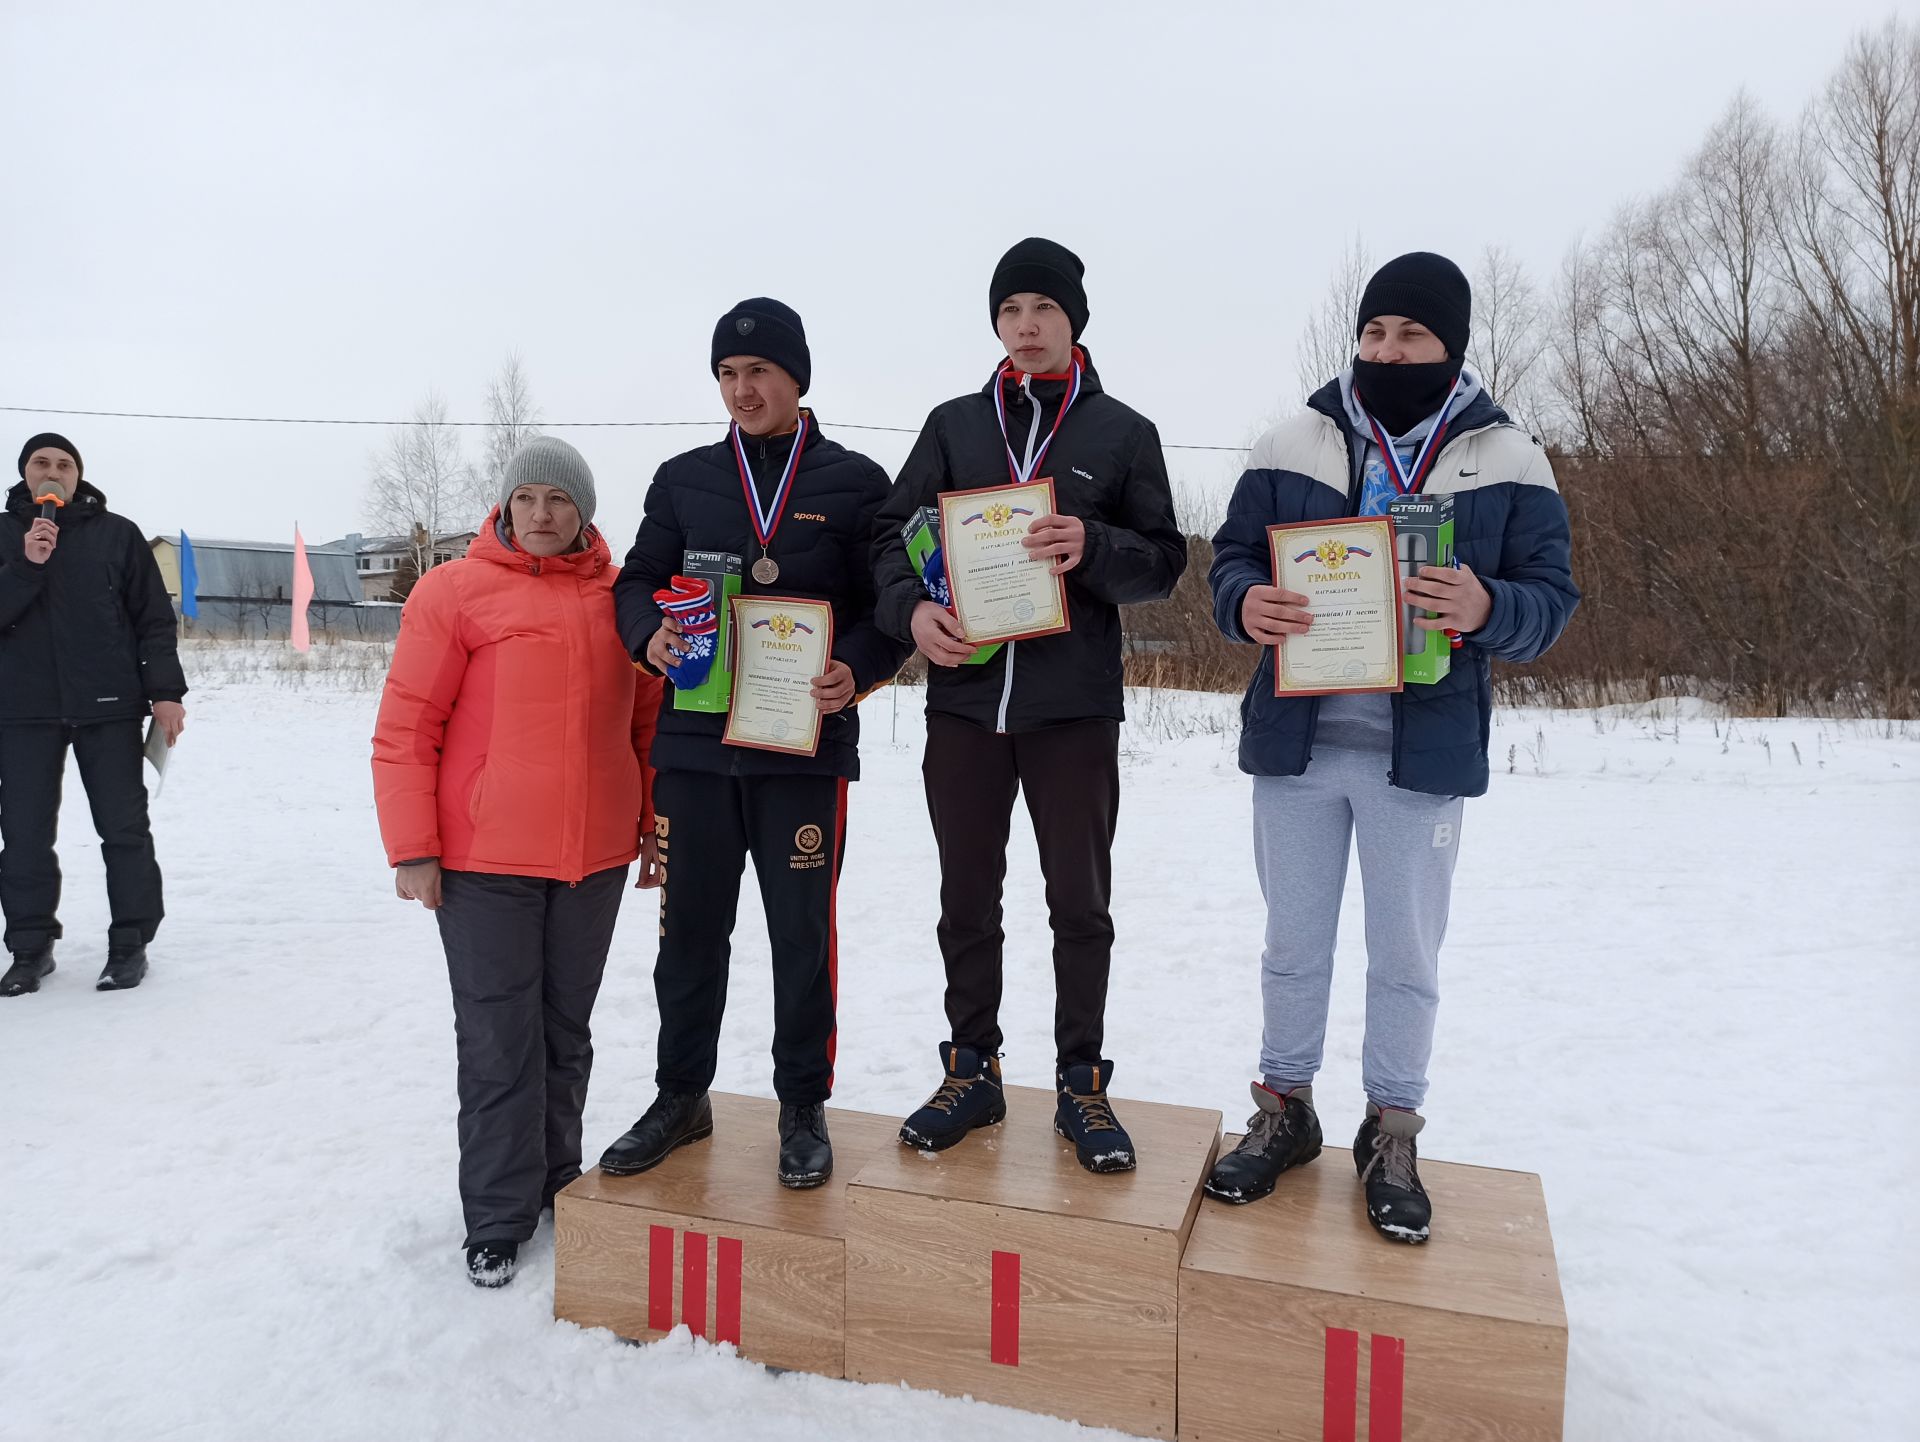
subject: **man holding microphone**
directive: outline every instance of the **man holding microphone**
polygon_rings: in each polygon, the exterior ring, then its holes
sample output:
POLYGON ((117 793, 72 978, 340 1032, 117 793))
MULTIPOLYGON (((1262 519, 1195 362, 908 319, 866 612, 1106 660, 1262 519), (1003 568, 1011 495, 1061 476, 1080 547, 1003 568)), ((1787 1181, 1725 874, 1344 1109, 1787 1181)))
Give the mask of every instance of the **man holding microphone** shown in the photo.
POLYGON ((56 917, 61 878, 54 846, 67 750, 73 748, 106 866, 110 917, 107 961, 96 985, 100 991, 136 987, 147 972, 146 950, 163 916, 161 879, 150 829, 142 764, 142 720, 150 713, 172 745, 184 728, 186 683, 177 652, 174 611, 149 546, 136 524, 107 510, 105 495, 83 480, 83 462, 74 444, 55 433, 30 438, 18 456, 19 483, 8 492, 0 522, 0 905, 11 964, 0 978, 0 997, 34 992, 54 967, 53 944, 63 933, 56 917))

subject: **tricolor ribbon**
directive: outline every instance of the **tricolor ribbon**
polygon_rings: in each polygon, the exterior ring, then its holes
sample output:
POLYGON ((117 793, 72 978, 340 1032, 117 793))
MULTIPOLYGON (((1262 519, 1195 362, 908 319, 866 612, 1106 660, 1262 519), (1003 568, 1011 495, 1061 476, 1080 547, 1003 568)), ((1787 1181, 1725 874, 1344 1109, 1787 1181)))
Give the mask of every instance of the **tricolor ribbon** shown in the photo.
POLYGON ((997 369, 993 392, 996 414, 1011 474, 1015 484, 1024 484, 1036 473, 1068 413, 1083 389, 1084 365, 1077 346, 1074 351, 1071 369, 1067 376, 1068 388, 1053 426, 1037 450, 1030 449, 1024 467, 1017 459, 1008 436, 1004 391, 1006 382, 1015 377, 1037 409, 1040 403, 1032 397, 1030 383, 1034 376, 1018 371, 1009 360, 997 369))
POLYGON ((769 505, 762 510, 738 423, 731 423, 730 429, 743 490, 756 536, 764 554, 780 524, 782 511, 795 478, 806 438, 808 415, 802 411, 790 455, 769 505))
POLYGON ((1397 492, 1402 495, 1419 493, 1440 449, 1442 441, 1450 423, 1447 413, 1460 385, 1461 376, 1457 375, 1438 413, 1440 417, 1415 456, 1411 468, 1404 467, 1395 448, 1379 423, 1367 409, 1363 397, 1356 391, 1355 398, 1368 423, 1397 492))

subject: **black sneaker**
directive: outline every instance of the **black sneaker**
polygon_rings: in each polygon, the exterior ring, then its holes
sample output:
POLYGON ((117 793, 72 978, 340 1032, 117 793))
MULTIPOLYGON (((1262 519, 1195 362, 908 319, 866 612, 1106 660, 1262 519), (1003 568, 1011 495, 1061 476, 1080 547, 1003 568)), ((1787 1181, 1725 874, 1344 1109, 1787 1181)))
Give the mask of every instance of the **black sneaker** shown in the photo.
POLYGON ((517 1269, 518 1243, 509 1241, 484 1242, 466 1249, 467 1271, 469 1279, 475 1286, 490 1289, 502 1287, 511 1282, 517 1269))
POLYGON ((600 1167, 605 1174, 618 1177, 641 1173, 661 1163, 676 1148, 710 1137, 713 1129, 711 1108, 708 1093, 691 1094, 661 1091, 644 1115, 601 1156, 600 1167))
POLYGON ((1302 1086, 1285 1093, 1276 1092, 1257 1080, 1250 1088, 1258 1110, 1248 1121, 1246 1134, 1230 1154, 1219 1159, 1204 1184, 1206 1194, 1231 1204, 1245 1204, 1271 1194, 1281 1173, 1315 1159, 1322 1149, 1323 1133, 1313 1106, 1311 1086, 1302 1086))
POLYGON ((1369 1222, 1385 1237, 1414 1245, 1428 1240, 1431 1217, 1431 1204, 1418 1175, 1415 1137, 1425 1124, 1417 1113, 1395 1109, 1383 1110, 1369 1102, 1366 1117, 1353 1145, 1356 1169, 1364 1186, 1369 1222))
POLYGON ((1137 1163, 1131 1138, 1119 1122, 1106 1095, 1106 1085, 1111 1077, 1113 1063, 1104 1060, 1090 1064, 1074 1064, 1057 1072, 1057 1103, 1054 1131, 1074 1143, 1079 1163, 1091 1172, 1101 1173, 1131 1171, 1137 1163))
POLYGON ((38 950, 16 953, 10 966, 0 978, 0 996, 13 997, 38 991, 41 980, 55 970, 53 948, 51 942, 38 950))
POLYGON ((833 1157, 823 1103, 801 1105, 782 1104, 779 1118, 780 1152, 778 1166, 778 1180, 782 1186, 792 1189, 806 1189, 820 1186, 831 1177, 833 1157))
POLYGON ((1006 1115, 999 1057, 950 1042, 940 1044, 939 1052, 946 1077, 929 1101, 905 1120, 899 1134, 903 1144, 923 1150, 941 1151, 958 1143, 973 1129, 1001 1123, 1006 1115))
POLYGON ((109 939, 108 960, 96 983, 96 991, 126 990, 137 987, 147 974, 148 966, 145 944, 136 935, 129 937, 116 937, 110 934, 109 939))

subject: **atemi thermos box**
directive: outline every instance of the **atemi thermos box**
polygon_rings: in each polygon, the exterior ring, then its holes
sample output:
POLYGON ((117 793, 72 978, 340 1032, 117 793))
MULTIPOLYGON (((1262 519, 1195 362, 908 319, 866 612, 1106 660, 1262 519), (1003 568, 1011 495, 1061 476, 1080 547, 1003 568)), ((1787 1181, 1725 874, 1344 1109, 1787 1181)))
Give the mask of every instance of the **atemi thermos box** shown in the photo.
MULTIPOLYGON (((928 559, 941 547, 939 509, 931 505, 919 508, 901 529, 910 561, 925 583, 928 559)), ((978 665, 988 660, 1001 649, 1001 643, 997 642, 978 647, 963 665, 978 665)), ((937 597, 943 605, 951 603, 947 600, 937 597)))
POLYGON ((702 685, 686 690, 674 689, 674 710, 725 713, 730 707, 732 681, 730 636, 731 614, 730 599, 741 592, 742 557, 726 552, 689 550, 684 553, 681 574, 691 579, 711 582, 718 615, 718 629, 714 637, 715 652, 712 667, 702 685))
MULTIPOLYGON (((1452 494, 1413 494, 1394 497, 1389 503, 1388 514, 1393 523, 1399 574, 1402 584, 1415 577, 1422 566, 1451 566, 1454 562, 1454 498, 1452 494)), ((1412 605, 1404 605, 1402 618, 1403 640, 1403 679, 1406 684, 1434 684, 1450 674, 1452 641, 1443 630, 1426 631, 1413 625, 1415 616, 1432 617, 1433 613, 1412 605)))

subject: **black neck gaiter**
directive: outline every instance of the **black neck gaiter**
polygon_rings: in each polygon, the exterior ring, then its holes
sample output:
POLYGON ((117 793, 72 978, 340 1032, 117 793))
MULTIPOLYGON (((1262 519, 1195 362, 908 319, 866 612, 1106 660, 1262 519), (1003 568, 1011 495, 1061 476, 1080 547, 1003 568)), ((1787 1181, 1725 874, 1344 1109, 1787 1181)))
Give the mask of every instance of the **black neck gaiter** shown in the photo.
POLYGON ((1449 358, 1440 362, 1414 364, 1369 362, 1356 357, 1352 364, 1354 389, 1362 405, 1392 437, 1400 437, 1441 408, 1462 368, 1462 358, 1449 358))

